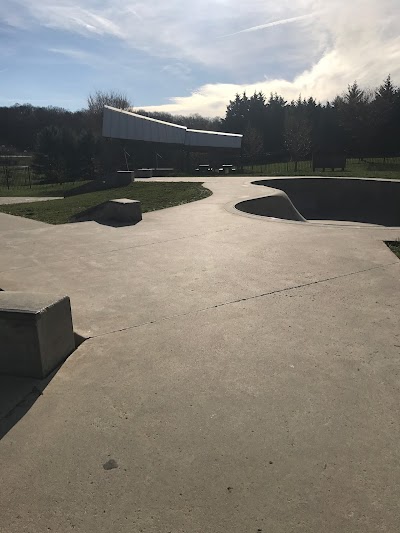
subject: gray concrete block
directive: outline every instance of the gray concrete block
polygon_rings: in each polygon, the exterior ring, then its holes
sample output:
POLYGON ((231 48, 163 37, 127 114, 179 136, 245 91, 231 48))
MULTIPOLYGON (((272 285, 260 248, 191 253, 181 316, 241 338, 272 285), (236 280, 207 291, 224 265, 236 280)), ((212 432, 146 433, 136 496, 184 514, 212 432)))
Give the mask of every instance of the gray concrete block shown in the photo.
POLYGON ((149 168, 147 169, 144 168, 140 169, 136 169, 134 172, 134 177, 137 178, 149 178, 153 177, 153 169, 149 168))
POLYGON ((101 217, 105 220, 113 220, 117 222, 126 223, 136 223, 142 220, 142 216, 141 205, 140 201, 123 198, 121 199, 117 199, 111 200, 106 203, 101 217))
POLYGON ((174 168, 163 168, 157 167, 159 168, 152 169, 152 177, 168 177, 174 175, 174 171, 175 172, 174 168))
POLYGON ((117 184, 123 186, 129 185, 130 183, 134 181, 134 171, 117 171, 117 184))
POLYGON ((37 378, 44 378, 72 353, 75 348, 70 302, 68 296, 58 297, 42 293, 0 292, 0 373, 37 378))

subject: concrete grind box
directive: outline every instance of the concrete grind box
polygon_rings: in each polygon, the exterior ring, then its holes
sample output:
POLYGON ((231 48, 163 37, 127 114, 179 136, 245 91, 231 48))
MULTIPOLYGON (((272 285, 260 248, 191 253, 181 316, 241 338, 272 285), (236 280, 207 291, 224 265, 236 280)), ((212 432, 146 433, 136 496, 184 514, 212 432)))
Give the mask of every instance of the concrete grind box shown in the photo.
POLYGON ((100 217, 100 219, 109 220, 115 220, 113 221, 129 224, 134 224, 142 220, 142 214, 140 201, 123 198, 108 201, 103 207, 100 217))
POLYGON ((57 297, 46 294, 31 294, 20 292, 0 292, 0 373, 31 377, 40 379, 45 377, 51 372, 75 350, 75 343, 69 296, 57 297))

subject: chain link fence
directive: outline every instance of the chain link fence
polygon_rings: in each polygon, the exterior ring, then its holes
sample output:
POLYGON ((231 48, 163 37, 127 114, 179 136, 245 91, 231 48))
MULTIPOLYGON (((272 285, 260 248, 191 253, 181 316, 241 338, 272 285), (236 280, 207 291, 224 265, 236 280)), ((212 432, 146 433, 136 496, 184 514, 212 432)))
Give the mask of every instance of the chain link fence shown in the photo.
POLYGON ((5 165, 0 168, 0 192, 2 193, 19 188, 28 189, 32 189, 32 174, 31 170, 29 166, 5 166, 5 165))
POLYGON ((87 183, 87 181, 74 181, 50 183, 43 180, 41 176, 35 175, 29 166, 22 166, 14 165, 12 166, 0 166, 0 197, 38 197, 42 196, 47 197, 64 197, 73 189, 87 183))
MULTIPOLYGON (((347 158, 344 172, 339 168, 335 169, 335 174, 340 174, 344 176, 356 176, 359 174, 361 178, 366 175, 372 177, 376 174, 377 177, 381 177, 396 178, 400 177, 400 157, 382 157, 365 157, 347 158)), ((322 169, 317 169, 313 173, 313 162, 311 156, 309 158, 295 162, 291 159, 274 161, 269 159, 251 163, 245 162, 243 166, 243 172, 256 175, 274 176, 291 175, 321 175, 322 169)), ((326 174, 331 173, 331 168, 326 168, 326 174)))

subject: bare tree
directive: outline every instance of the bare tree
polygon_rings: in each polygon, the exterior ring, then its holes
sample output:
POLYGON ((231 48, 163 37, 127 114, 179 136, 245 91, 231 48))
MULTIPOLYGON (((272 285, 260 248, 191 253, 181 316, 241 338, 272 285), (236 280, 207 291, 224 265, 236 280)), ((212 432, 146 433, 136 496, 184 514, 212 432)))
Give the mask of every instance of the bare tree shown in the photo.
POLYGON ((298 168, 298 162, 300 159, 309 155, 312 148, 312 130, 310 122, 307 118, 297 113, 293 114, 288 114, 285 121, 285 144, 291 156, 295 163, 294 171, 296 172, 298 168))
POLYGON ((90 127, 95 134, 100 136, 102 127, 102 119, 104 106, 107 105, 120 109, 126 110, 130 108, 131 104, 126 95, 115 91, 109 91, 107 92, 98 90, 88 96, 87 101, 87 108, 88 122, 90 127))
POLYGON ((101 113, 105 105, 108 105, 120 109, 129 109, 132 105, 125 94, 114 91, 109 91, 107 92, 98 90, 91 94, 87 97, 88 111, 92 113, 101 113))

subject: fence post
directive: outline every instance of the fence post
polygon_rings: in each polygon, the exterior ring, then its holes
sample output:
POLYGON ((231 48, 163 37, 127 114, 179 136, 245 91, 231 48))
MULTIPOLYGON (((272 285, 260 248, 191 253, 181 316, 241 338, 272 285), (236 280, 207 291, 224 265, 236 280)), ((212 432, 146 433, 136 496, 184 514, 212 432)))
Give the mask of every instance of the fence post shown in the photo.
POLYGON ((6 183, 8 191, 10 187, 9 184, 8 168, 6 167, 4 167, 5 169, 6 183))
POLYGON ((30 190, 32 188, 31 175, 30 167, 28 165, 28 174, 29 186, 30 190))

